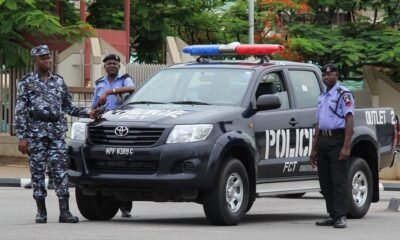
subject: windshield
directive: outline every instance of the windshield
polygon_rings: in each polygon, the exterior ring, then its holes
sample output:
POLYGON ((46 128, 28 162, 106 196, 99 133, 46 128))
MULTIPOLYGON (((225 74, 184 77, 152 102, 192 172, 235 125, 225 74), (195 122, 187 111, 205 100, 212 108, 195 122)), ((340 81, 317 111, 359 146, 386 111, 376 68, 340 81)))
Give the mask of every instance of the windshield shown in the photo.
POLYGON ((254 70, 242 69, 216 69, 212 68, 208 69, 166 69, 161 71, 147 81, 127 100, 126 104, 138 104, 155 103, 159 104, 166 103, 199 105, 217 104, 226 105, 236 105, 240 104, 248 87, 254 70))

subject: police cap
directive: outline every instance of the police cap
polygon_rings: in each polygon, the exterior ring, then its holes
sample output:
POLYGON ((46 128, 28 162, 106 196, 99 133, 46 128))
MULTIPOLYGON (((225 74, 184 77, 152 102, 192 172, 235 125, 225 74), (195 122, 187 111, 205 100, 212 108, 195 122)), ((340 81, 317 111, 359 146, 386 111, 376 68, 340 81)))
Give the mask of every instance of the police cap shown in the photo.
POLYGON ((49 55, 50 53, 49 47, 46 45, 38 45, 40 46, 33 47, 30 52, 31 56, 34 57, 46 55, 49 55))
POLYGON ((120 62, 120 57, 118 55, 114 54, 110 54, 106 56, 103 60, 104 63, 109 60, 113 60, 119 62, 120 62))
POLYGON ((325 65, 321 68, 321 71, 324 73, 336 72, 338 71, 337 67, 333 64, 330 63, 325 65))

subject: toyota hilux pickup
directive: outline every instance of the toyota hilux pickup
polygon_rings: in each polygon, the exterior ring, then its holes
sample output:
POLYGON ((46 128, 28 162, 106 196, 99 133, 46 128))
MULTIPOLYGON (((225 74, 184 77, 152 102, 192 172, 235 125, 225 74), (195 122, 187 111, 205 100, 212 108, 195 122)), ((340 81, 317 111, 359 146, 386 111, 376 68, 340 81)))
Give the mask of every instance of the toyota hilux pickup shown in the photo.
MULTIPOLYGON (((71 137, 68 146, 68 154, 70 162, 69 177, 75 186, 77 206, 84 217, 90 220, 110 220, 116 215, 121 201, 192 202, 202 204, 206 216, 210 223, 218 225, 237 225, 257 198, 274 195, 295 198, 312 191, 320 191, 316 169, 311 166, 309 160, 316 121, 315 115, 318 95, 324 90, 320 69, 312 64, 270 60, 264 57, 259 60, 210 60, 199 56, 197 61, 170 66, 158 72, 137 89, 118 109, 107 112, 95 121, 81 121, 73 123, 71 137)), ((364 108, 355 110, 354 117, 355 124, 351 147, 348 182, 349 208, 348 217, 361 218, 368 212, 371 203, 379 201, 379 170, 393 163, 395 147, 395 114, 392 108, 364 108)), ((218 55, 218 51, 226 54, 227 48, 219 45, 203 46, 188 46, 185 51, 194 55, 218 55)), ((242 45, 240 55, 247 54, 254 55, 269 54, 275 46, 263 45, 242 45)), ((333 110, 337 103, 332 101, 333 110)))

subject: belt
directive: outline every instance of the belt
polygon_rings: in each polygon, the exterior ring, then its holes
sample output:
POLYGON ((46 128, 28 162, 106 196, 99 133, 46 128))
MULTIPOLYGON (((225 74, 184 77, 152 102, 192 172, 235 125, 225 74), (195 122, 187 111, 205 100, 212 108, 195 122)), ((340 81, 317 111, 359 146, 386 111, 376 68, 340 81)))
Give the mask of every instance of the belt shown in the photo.
POLYGON ((321 128, 320 133, 323 136, 343 136, 345 133, 345 129, 338 129, 322 130, 321 128))
POLYGON ((45 122, 57 122, 61 120, 62 119, 58 116, 45 116, 45 115, 29 113, 29 117, 33 119, 34 120, 45 122))

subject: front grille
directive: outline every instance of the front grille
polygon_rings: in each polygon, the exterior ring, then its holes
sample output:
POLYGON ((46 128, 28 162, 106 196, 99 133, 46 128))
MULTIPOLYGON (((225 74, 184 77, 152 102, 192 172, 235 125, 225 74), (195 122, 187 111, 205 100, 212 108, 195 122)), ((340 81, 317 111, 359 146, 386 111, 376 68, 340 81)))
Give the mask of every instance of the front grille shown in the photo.
POLYGON ((121 146, 125 145, 130 146, 141 147, 150 146, 156 144, 162 134, 164 130, 163 128, 129 128, 129 132, 127 136, 120 137, 115 134, 115 127, 102 126, 98 127, 89 127, 88 132, 89 141, 94 144, 107 145, 116 145, 121 146))
POLYGON ((88 163, 90 171, 91 170, 111 172, 129 173, 142 174, 153 174, 157 171, 158 165, 158 161, 145 161, 125 160, 127 161, 119 160, 93 160, 88 163))

